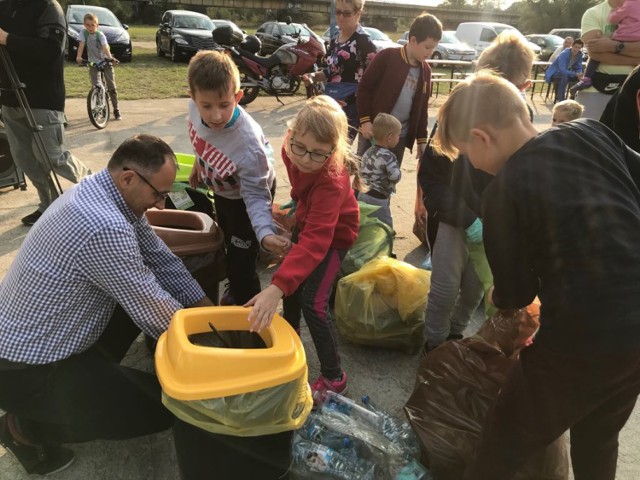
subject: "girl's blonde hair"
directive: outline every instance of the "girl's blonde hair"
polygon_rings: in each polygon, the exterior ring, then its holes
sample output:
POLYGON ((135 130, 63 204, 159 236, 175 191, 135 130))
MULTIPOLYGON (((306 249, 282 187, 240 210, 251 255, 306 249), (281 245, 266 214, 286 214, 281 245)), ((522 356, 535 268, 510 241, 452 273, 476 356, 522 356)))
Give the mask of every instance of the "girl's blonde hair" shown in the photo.
MULTIPOLYGON (((351 175, 357 173, 357 164, 351 152, 351 146, 348 140, 348 123, 346 115, 338 103, 333 99, 325 95, 321 95, 310 99, 305 103, 294 119, 290 121, 288 125, 292 134, 304 135, 309 132, 320 143, 325 143, 333 147, 333 151, 326 168, 331 174, 338 175, 346 168, 351 175)), ((287 155, 291 156, 290 145, 284 144, 287 155)))

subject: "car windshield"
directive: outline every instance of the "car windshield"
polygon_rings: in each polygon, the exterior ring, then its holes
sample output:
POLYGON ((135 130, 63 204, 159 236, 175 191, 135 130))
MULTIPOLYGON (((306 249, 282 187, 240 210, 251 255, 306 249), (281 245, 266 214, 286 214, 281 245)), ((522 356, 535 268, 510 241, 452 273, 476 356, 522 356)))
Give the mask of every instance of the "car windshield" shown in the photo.
POLYGON ((291 24, 281 24, 280 27, 283 35, 292 36, 297 36, 299 33, 303 36, 310 36, 309 31, 302 25, 293 23, 291 24))
POLYGON ((370 36, 372 40, 383 41, 390 41, 390 39, 382 32, 381 31, 374 28, 366 27, 365 29, 370 36))
POLYGON ((69 10, 69 23, 74 24, 83 24, 85 14, 90 13, 94 13, 98 18, 98 22, 100 26, 105 26, 120 27, 121 24, 115 15, 111 11, 94 8, 88 6, 86 7, 75 7, 69 10))
POLYGON ((206 30, 212 31, 214 28, 213 22, 209 19, 204 17, 194 16, 176 16, 173 22, 173 26, 179 28, 206 30))
POLYGON ((550 44, 551 42, 552 46, 557 47, 563 44, 564 41, 563 38, 556 36, 552 36, 550 37, 546 37, 550 39, 550 44))
POLYGON ((443 32, 442 37, 440 41, 440 43, 445 43, 454 44, 461 43, 458 39, 453 32, 445 32, 447 31, 443 32))

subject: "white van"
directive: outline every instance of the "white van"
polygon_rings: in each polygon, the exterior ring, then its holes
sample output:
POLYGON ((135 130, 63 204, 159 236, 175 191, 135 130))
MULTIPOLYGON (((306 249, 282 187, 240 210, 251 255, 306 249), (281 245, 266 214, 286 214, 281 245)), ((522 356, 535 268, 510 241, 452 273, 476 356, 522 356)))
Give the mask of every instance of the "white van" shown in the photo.
MULTIPOLYGON (((480 53, 489 46, 496 37, 504 31, 513 31, 524 38, 521 32, 511 25, 494 22, 464 22, 459 24, 455 33, 456 37, 461 41, 476 49, 480 53)), ((527 41, 536 55, 540 54, 541 50, 539 46, 533 43, 527 41)))

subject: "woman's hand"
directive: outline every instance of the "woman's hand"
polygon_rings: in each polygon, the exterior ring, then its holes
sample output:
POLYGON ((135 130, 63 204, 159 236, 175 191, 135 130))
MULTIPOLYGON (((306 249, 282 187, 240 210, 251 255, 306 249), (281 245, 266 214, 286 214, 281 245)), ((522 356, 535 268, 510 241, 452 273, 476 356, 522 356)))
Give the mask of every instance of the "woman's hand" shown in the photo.
POLYGON ((248 318, 251 332, 260 332, 265 328, 269 327, 275 314, 279 302, 283 295, 282 289, 272 284, 265 289, 242 306, 246 307, 253 306, 252 310, 249 313, 248 318))

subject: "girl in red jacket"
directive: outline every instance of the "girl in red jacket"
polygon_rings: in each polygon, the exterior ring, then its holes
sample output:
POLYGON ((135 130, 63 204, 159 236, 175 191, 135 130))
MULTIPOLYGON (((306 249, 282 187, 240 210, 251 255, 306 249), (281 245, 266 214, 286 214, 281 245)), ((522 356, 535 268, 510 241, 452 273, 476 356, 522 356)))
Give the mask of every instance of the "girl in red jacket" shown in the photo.
POLYGON ((317 352, 322 373, 311 386, 315 401, 321 404, 327 391, 344 392, 347 384, 346 373, 341 369, 335 330, 329 310, 329 297, 344 256, 357 237, 359 224, 359 208, 350 184, 349 172, 352 163, 348 138, 348 125, 346 116, 337 102, 325 95, 309 99, 290 124, 283 144, 282 155, 291 185, 291 197, 295 208, 296 224, 293 237, 294 243, 268 287, 244 305, 254 307, 248 316, 252 331, 258 331, 270 325, 280 299, 284 297, 283 303, 285 319, 299 332, 301 311, 303 313, 317 352))

